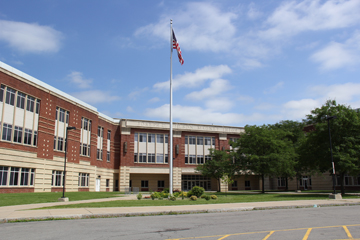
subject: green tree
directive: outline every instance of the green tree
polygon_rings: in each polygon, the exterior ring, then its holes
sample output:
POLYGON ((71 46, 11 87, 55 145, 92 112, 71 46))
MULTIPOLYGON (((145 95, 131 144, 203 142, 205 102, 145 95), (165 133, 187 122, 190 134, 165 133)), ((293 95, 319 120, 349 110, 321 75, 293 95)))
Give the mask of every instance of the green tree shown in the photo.
MULTIPOLYGON (((304 133, 305 122, 301 122, 289 120, 284 120, 286 121, 280 121, 280 122, 273 125, 269 125, 270 128, 275 129, 280 129, 287 132, 286 137, 288 139, 292 142, 292 147, 293 147, 296 154, 295 157, 295 164, 294 169, 296 173, 296 178, 298 179, 304 173, 309 173, 310 171, 307 164, 304 164, 300 157, 300 151, 301 151, 300 147, 305 138, 305 131, 304 133)), ((292 176, 281 176, 286 178, 286 190, 288 190, 288 178, 292 179, 292 176)))
POLYGON ((229 152, 212 149, 210 149, 210 152, 211 160, 207 160, 204 164, 200 165, 197 166, 195 170, 198 172, 200 172, 203 176, 217 179, 218 183, 218 191, 220 191, 220 187, 221 179, 225 176, 227 176, 231 178, 234 173, 233 174, 232 167, 232 160, 229 154, 227 153, 229 152))
POLYGON ((241 135, 237 142, 233 144, 234 152, 236 157, 236 161, 241 167, 245 173, 249 171, 253 173, 260 174, 262 178, 262 192, 265 192, 264 184, 265 176, 294 176, 295 174, 294 167, 296 163, 295 159, 296 157, 292 142, 287 137, 290 132, 277 128, 272 128, 266 125, 260 126, 247 126, 245 128, 245 133, 241 135))
POLYGON ((314 130, 309 132, 308 133, 306 139, 303 143, 302 150, 303 159, 307 159, 307 164, 322 173, 327 172, 331 173, 332 169, 330 147, 329 138, 328 123, 326 119, 327 116, 335 116, 338 118, 330 120, 331 137, 332 143, 333 157, 336 173, 340 180, 341 189, 341 193, 345 194, 343 178, 345 174, 356 175, 360 173, 360 163, 359 159, 360 153, 360 114, 352 109, 348 106, 337 104, 335 100, 328 100, 323 106, 312 111, 311 114, 307 115, 306 123, 314 125, 314 130))

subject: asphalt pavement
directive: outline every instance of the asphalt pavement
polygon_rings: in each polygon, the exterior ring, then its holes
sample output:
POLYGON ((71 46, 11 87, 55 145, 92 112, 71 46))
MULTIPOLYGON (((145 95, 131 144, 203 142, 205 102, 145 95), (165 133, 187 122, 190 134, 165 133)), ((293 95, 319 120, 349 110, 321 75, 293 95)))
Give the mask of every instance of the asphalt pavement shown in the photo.
POLYGON ((138 216, 147 215, 172 214, 204 213, 207 212, 225 212, 244 211, 268 209, 305 208, 335 206, 339 206, 360 205, 360 198, 347 199, 307 200, 285 201, 254 202, 244 203, 209 204, 193 205, 159 206, 125 207, 91 208, 75 208, 53 209, 37 209, 39 208, 63 205, 94 202, 100 202, 122 200, 136 200, 136 195, 126 195, 128 196, 102 199, 94 199, 77 201, 44 203, 35 204, 19 205, 0 207, 0 223, 16 221, 34 221, 39 220, 70 219, 92 218, 111 217, 138 216))

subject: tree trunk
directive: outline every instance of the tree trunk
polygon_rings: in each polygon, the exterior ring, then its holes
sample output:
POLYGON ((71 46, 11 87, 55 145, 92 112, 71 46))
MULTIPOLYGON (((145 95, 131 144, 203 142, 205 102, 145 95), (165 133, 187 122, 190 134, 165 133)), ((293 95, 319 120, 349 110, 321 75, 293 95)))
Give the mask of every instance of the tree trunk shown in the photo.
POLYGON ((218 192, 221 192, 221 189, 220 178, 216 179, 218 180, 218 192))
POLYGON ((286 176, 286 184, 285 191, 288 191, 288 178, 286 176))
POLYGON ((262 174, 262 193, 265 193, 264 182, 264 174, 262 174))

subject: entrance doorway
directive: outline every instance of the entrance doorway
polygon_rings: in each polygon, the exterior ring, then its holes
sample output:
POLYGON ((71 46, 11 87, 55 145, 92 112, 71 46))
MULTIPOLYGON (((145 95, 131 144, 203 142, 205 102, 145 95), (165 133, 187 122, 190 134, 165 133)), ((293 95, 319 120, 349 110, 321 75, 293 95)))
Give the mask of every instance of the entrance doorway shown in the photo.
POLYGON ((207 178, 200 175, 182 175, 182 189, 183 191, 187 191, 191 190, 194 186, 198 186, 202 187, 207 191, 211 190, 211 182, 210 178, 207 178))

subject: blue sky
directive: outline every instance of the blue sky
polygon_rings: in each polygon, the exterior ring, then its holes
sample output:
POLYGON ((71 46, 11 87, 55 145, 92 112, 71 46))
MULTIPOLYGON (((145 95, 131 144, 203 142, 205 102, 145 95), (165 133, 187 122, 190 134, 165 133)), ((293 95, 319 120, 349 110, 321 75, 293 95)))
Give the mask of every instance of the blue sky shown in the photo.
POLYGON ((296 1, 261 0, 257 1, 222 0, 216 1, 161 1, 137 0, 133 1, 21 0, 3 1, 0 10, 0 60, 32 76, 80 99, 96 107, 98 111, 115 118, 123 118, 168 121, 169 116, 170 38, 170 19, 173 19, 173 27, 182 52, 185 63, 181 67, 175 52, 173 56, 173 112, 174 122, 181 122, 237 126, 269 124, 285 120, 301 120, 313 109, 322 105, 328 99, 336 99, 338 103, 349 105, 354 108, 360 108, 360 0, 296 1))

